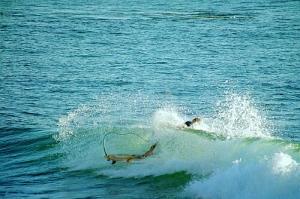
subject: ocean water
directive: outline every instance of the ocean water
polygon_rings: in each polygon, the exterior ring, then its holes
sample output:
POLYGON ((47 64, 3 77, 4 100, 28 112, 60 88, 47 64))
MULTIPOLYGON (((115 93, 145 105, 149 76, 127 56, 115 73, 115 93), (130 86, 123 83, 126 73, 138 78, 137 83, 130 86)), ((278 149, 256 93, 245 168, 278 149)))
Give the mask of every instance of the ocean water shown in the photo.
POLYGON ((188 198, 219 199, 262 198, 266 199, 287 198, 293 199, 300 198, 300 5, 299 1, 284 1, 270 0, 253 2, 240 0, 228 1, 162 1, 66 1, 17 1, 1 0, 0 6, 0 198, 188 198), (129 163, 119 162, 113 165, 104 158, 103 145, 109 154, 122 153, 142 154, 155 142, 159 143, 152 156, 143 160, 129 163), (190 129, 177 128, 195 116, 202 117, 202 123, 190 129))

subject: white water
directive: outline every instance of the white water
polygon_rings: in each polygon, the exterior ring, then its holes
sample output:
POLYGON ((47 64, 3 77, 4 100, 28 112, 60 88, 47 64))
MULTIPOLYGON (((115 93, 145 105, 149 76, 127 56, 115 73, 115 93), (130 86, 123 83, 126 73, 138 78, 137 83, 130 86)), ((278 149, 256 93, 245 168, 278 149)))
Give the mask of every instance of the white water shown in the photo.
POLYGON ((297 163, 290 155, 280 152, 269 156, 267 156, 259 161, 253 162, 244 162, 234 163, 226 169, 221 170, 217 170, 210 176, 206 179, 195 180, 188 184, 185 189, 186 194, 193 197, 206 198, 229 198, 233 199, 248 198, 257 198, 272 199, 291 198, 295 199, 300 197, 300 186, 299 182, 300 178, 300 169, 297 163))
POLYGON ((102 126, 99 118, 93 123, 93 114, 103 112, 100 107, 108 107, 104 106, 82 107, 59 120, 60 133, 57 138, 64 142, 64 148, 68 154, 67 166, 76 169, 96 168, 99 174, 113 177, 138 178, 148 176, 157 176, 182 171, 193 175, 193 180, 185 186, 178 196, 182 195, 190 197, 209 198, 300 198, 300 189, 299 154, 295 152, 297 147, 276 139, 272 137, 270 131, 267 127, 266 120, 248 97, 233 94, 226 97, 223 102, 216 105, 216 115, 209 117, 202 116, 202 123, 193 127, 194 129, 181 129, 183 122, 195 116, 187 116, 174 106, 166 106, 153 112, 152 121, 148 124, 127 125, 120 129, 114 130, 114 126, 102 126), (154 141, 160 141, 154 156, 142 161, 138 161, 131 164, 118 163, 112 167, 103 157, 103 152, 100 144, 104 134, 108 131, 120 131, 137 134, 145 138, 148 143, 135 136, 116 136, 108 141, 108 149, 113 153, 144 152, 154 141))

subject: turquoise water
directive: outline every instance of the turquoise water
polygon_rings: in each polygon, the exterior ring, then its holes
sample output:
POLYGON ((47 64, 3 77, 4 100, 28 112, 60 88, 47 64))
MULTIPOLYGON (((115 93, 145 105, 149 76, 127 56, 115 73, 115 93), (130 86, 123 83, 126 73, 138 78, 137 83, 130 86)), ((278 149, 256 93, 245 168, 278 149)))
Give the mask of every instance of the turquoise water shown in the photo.
POLYGON ((229 2, 217 1, 75 1, 42 1, 38 2, 20 1, 0 1, 0 198, 273 198, 300 198, 300 76, 300 1, 263 1, 251 2, 238 0, 229 2), (108 134, 105 141, 108 153, 144 153, 152 143, 159 142, 154 155, 145 160, 112 165, 105 160, 102 145, 104 135, 108 134), (195 116, 200 116, 203 122, 192 129, 177 128, 185 121, 195 116))

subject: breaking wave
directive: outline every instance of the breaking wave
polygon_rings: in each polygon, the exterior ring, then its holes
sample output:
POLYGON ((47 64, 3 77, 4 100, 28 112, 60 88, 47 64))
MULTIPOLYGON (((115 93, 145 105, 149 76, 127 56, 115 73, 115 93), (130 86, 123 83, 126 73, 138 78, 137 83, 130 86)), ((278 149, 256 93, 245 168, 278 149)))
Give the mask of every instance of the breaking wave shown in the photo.
POLYGON ((300 168, 297 162, 289 155, 283 152, 279 152, 272 155, 266 156, 261 160, 253 162, 245 162, 240 159, 240 161, 233 161, 231 166, 223 170, 216 170, 212 175, 205 179, 194 180, 186 186, 185 190, 187 195, 198 198, 230 198, 234 199, 243 198, 268 198, 272 199, 281 198, 300 198, 300 187, 299 183, 300 177, 300 168))
POLYGON ((194 115, 202 117, 202 122, 192 128, 182 128, 182 124, 195 116, 185 114, 184 109, 144 97, 127 97, 125 102, 118 98, 119 104, 111 103, 117 98, 114 96, 104 102, 100 100, 93 105, 81 107, 65 116, 61 117, 58 124, 60 133, 54 138, 61 143, 62 149, 67 155, 65 165, 74 170, 95 168, 99 175, 104 175, 112 178, 116 177, 141 179, 150 176, 160 176, 182 172, 193 176, 188 183, 182 182, 182 189, 177 192, 178 197, 215 198, 300 198, 300 182, 299 156, 298 152, 300 148, 299 144, 272 136, 272 131, 263 114, 251 100, 250 96, 242 96, 235 94, 230 94, 216 104, 215 113, 209 116, 201 115, 194 115), (103 137, 108 133, 112 134, 107 139, 107 150, 111 153, 141 153, 148 149, 151 144, 158 141, 158 147, 154 155, 142 161, 137 161, 130 164, 124 163, 118 163, 113 166, 105 161, 102 146, 103 137))

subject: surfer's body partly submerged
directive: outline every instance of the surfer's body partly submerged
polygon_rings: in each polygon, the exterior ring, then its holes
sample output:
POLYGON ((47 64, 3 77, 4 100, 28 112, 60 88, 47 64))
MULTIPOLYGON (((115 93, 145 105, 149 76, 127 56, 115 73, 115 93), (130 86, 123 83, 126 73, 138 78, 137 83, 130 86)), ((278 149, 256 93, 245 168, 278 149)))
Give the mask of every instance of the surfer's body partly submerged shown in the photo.
POLYGON ((157 143, 156 143, 152 145, 149 150, 145 152, 145 153, 141 155, 133 154, 112 154, 108 155, 105 151, 105 157, 107 160, 108 161, 112 161, 112 164, 114 164, 118 161, 124 161, 129 163, 130 162, 134 160, 138 160, 145 159, 145 158, 150 156, 153 155, 153 152, 157 145, 157 143))
POLYGON ((201 119, 198 117, 193 118, 191 121, 186 121, 183 125, 183 126, 180 127, 182 128, 193 127, 193 125, 198 124, 199 124, 201 123, 201 119))

